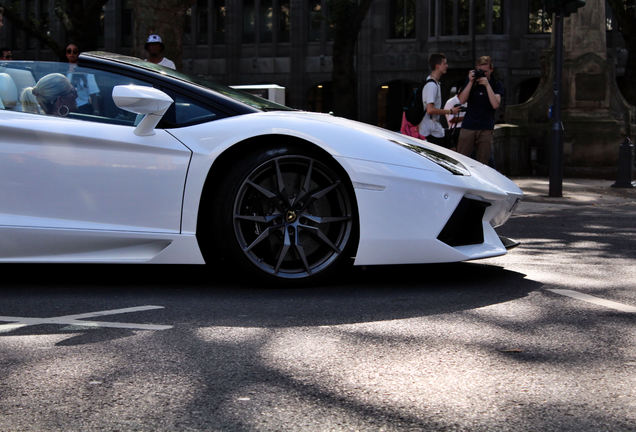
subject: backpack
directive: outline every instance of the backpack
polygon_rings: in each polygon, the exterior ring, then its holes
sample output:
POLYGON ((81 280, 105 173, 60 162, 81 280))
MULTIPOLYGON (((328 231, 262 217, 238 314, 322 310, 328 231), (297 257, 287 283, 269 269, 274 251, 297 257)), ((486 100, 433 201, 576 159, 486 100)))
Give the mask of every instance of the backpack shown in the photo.
POLYGON ((432 79, 428 79, 425 83, 417 88, 413 89, 413 92, 407 106, 404 107, 404 110, 407 121, 413 125, 417 125, 421 122, 424 117, 426 113, 423 103, 422 99, 422 95, 423 87, 430 82, 436 82, 432 79))

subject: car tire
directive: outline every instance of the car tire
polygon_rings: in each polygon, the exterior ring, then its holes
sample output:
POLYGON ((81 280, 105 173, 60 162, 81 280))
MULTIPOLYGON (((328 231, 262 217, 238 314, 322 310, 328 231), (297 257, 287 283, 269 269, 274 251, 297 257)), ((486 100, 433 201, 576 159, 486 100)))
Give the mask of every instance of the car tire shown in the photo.
POLYGON ((357 210, 353 189, 346 173, 330 156, 318 151, 308 151, 299 145, 281 145, 252 152, 235 161, 228 174, 219 182, 207 219, 212 222, 211 238, 204 252, 207 262, 211 259, 225 269, 232 268, 236 276, 255 276, 261 279, 286 283, 314 282, 334 274, 344 265, 350 263, 357 244, 358 230, 357 210))

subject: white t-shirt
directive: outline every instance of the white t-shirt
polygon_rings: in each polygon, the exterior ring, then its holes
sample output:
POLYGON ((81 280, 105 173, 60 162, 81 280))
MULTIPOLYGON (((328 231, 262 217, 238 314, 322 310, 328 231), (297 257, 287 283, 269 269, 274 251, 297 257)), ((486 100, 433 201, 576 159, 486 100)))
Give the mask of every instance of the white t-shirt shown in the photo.
MULTIPOLYGON (((156 64, 158 64, 162 66, 170 68, 176 70, 176 66, 174 62, 165 57, 163 57, 161 61, 156 64)), ((148 59, 143 59, 146 61, 148 61, 148 59)))
MULTIPOLYGON (((461 128, 462 121, 455 124, 451 123, 451 120, 456 117, 463 120, 465 113, 460 111, 457 115, 450 114, 446 114, 446 118, 447 122, 449 128, 461 128)), ((454 105, 460 104, 460 101, 457 95, 455 95, 446 102, 444 106, 444 110, 449 110, 456 106, 454 105)), ((467 103, 460 105, 465 108, 467 107, 467 103)))
MULTIPOLYGON (((441 139, 445 134, 444 129, 439 120, 439 115, 433 115, 425 114, 419 125, 419 134, 425 136, 433 136, 441 139)), ((423 89, 422 94, 422 98, 425 112, 426 112, 426 108, 429 103, 433 103, 434 107, 440 109, 442 104, 440 86, 435 80, 426 84, 423 89)), ((427 81, 432 78, 429 74, 427 81)))
POLYGON ((172 69, 176 70, 176 68, 175 63, 167 58, 164 57, 158 64, 172 69))

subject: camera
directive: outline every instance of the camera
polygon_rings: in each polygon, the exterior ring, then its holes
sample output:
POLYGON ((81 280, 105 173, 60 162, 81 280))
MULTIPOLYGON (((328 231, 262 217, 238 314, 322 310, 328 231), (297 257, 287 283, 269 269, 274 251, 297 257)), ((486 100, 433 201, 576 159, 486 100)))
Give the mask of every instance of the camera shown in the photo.
POLYGON ((474 75, 474 79, 477 80, 481 78, 486 77, 486 72, 480 69, 476 69, 472 71, 474 75))
POLYGON ((460 112, 465 112, 467 111, 467 107, 464 107, 460 104, 455 104, 454 107, 460 107, 460 112))

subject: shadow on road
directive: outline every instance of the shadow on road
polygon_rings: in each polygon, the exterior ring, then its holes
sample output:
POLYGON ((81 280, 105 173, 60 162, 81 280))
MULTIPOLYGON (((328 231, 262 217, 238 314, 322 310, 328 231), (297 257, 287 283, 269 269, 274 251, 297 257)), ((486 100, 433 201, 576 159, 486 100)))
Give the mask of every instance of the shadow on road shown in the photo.
MULTIPOLYGON (((55 316, 142 305, 163 305, 166 309, 152 313, 149 319, 179 325, 197 321, 198 325, 266 327, 313 326, 398 319, 467 310, 521 298, 542 285, 524 278, 523 274, 506 270, 498 266, 469 263, 454 264, 385 266, 352 269, 333 283, 303 288, 266 288, 257 284, 246 284, 227 279, 217 279, 203 266, 11 265, 1 266, 4 277, 0 316, 55 316), (33 311, 36 304, 39 311, 33 311)), ((112 315, 107 320, 131 320, 130 316, 112 315)), ((146 315, 137 315, 134 322, 140 322, 146 315)), ((34 328, 25 328, 26 333, 34 328)))

